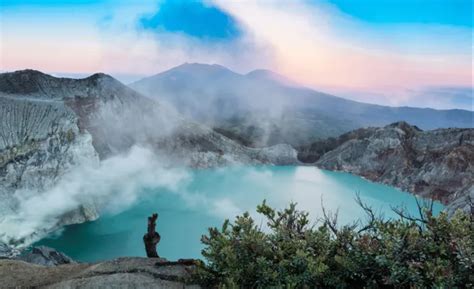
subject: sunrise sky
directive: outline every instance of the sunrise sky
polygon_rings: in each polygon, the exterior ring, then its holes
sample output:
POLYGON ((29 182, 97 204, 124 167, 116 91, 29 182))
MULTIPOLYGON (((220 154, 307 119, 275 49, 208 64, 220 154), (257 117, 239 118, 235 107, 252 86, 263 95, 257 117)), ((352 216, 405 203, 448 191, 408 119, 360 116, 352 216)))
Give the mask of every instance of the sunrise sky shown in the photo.
POLYGON ((77 0, 73 1, 39 0, 0 0, 0 70, 5 71, 31 68, 58 75, 83 75, 100 71, 114 75, 126 83, 143 76, 154 74, 186 62, 218 63, 242 74, 258 68, 270 69, 310 87, 360 101, 390 105, 404 105, 424 107, 473 109, 473 9, 471 0, 319 0, 251 1, 247 0, 171 1, 143 0, 77 0))

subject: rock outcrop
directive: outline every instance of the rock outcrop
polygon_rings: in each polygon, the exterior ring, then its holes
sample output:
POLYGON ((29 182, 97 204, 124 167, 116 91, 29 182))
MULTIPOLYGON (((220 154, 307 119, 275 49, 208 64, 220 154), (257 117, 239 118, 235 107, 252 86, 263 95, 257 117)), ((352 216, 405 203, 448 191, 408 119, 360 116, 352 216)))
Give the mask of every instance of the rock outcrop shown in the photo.
POLYGON ((300 148, 298 157, 301 161, 313 164, 323 169, 345 171, 364 177, 370 180, 391 185, 426 198, 436 199, 447 205, 450 212, 458 208, 466 210, 470 209, 468 198, 474 199, 474 129, 440 129, 429 131, 423 131, 404 122, 399 122, 380 128, 374 128, 360 129, 343 135, 338 138, 315 143, 309 146, 300 148))
POLYGON ((32 247, 31 252, 26 253, 14 259, 23 261, 34 264, 45 266, 55 266, 65 264, 75 264, 76 262, 71 258, 63 253, 56 250, 52 248, 44 246, 32 247))
POLYGON ((77 288, 108 288, 161 289, 168 288, 173 289, 192 288, 197 289, 201 287, 193 283, 190 279, 195 266, 189 262, 169 262, 164 259, 154 258, 127 257, 98 263, 74 263, 55 266, 43 266, 16 260, 0 260, 0 288, 68 288, 72 289, 77 288))
MULTIPOLYGON (((109 76, 99 73, 83 79, 58 78, 32 70, 0 74, 0 242, 7 239, 10 244, 16 246, 30 242, 46 232, 35 232, 36 236, 23 236, 19 239, 13 240, 3 236, 10 229, 2 227, 2 217, 7 216, 22 219, 21 215, 16 214, 25 198, 38 195, 54 186, 71 169, 80 166, 99 166, 101 161, 115 155, 126 152, 134 146, 143 146, 165 157, 171 164, 195 167, 208 167, 232 164, 283 164, 296 163, 296 152, 291 146, 283 145, 260 149, 245 147, 205 126, 189 121, 173 110, 142 95, 109 76)), ((93 200, 84 200, 77 208, 66 212, 48 227, 53 230, 64 225, 78 223, 98 218, 99 210, 93 200)))
POLYGON ((16 255, 18 255, 19 252, 15 252, 15 250, 4 243, 0 242, 0 259, 5 259, 13 257, 16 255))

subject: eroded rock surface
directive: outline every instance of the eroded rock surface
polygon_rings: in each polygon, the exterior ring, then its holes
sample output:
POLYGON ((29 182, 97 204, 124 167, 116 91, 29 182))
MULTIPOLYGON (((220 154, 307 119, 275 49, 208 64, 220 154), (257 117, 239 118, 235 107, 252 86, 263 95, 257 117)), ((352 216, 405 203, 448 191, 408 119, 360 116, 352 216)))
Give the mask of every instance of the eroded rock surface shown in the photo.
POLYGON ((391 185, 424 197, 438 200, 447 205, 451 212, 458 208, 469 210, 468 197, 474 199, 474 129, 440 129, 429 131, 423 131, 404 122, 398 122, 382 128, 375 128, 359 129, 327 142, 319 142, 300 149, 299 157, 301 161, 312 163, 319 167, 324 169, 345 171, 362 176, 370 180, 391 185))
MULTIPOLYGON (((20 219, 25 216, 15 215, 20 209, 25 199, 29 199, 32 195, 41 196, 41 193, 52 188, 65 173, 82 164, 94 166, 99 164, 99 158, 92 144, 92 137, 88 134, 80 133, 77 123, 78 119, 74 112, 61 101, 49 99, 38 99, 20 95, 4 94, 0 85, 0 229, 0 238, 9 243, 9 237, 4 235, 9 228, 5 228, 2 224, 6 215, 20 219)), ((96 208, 91 201, 86 200, 83 205, 67 212, 60 218, 50 224, 50 230, 66 225, 96 219, 98 215, 96 208)), ((19 243, 28 242, 29 236, 21 236, 26 239, 14 241, 19 243)), ((36 232, 40 234, 45 232, 36 232)))
POLYGON ((37 265, 15 260, 0 260, 0 280, 2 280, 0 288, 67 288, 71 289, 76 288, 150 288, 154 289, 175 288, 192 288, 196 289, 201 288, 197 285, 192 283, 190 279, 195 266, 190 264, 181 264, 177 262, 168 262, 164 259, 154 258, 127 257, 98 263, 82 263, 68 264, 50 267, 37 265))

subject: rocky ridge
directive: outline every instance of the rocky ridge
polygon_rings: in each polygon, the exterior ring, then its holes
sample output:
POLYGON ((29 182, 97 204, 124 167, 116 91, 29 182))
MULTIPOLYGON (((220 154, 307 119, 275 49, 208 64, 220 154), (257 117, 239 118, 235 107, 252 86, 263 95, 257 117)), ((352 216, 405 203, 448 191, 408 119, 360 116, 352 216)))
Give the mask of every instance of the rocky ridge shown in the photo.
POLYGON ((451 213, 456 209, 470 210, 469 198, 474 199, 474 129, 462 129, 454 128, 423 131, 402 121, 380 128, 373 128, 359 129, 329 140, 314 143, 308 146, 299 148, 298 158, 303 162, 310 163, 324 169, 349 172, 366 178, 373 181, 390 185, 426 198, 440 200, 443 204, 448 205, 448 209, 451 213))

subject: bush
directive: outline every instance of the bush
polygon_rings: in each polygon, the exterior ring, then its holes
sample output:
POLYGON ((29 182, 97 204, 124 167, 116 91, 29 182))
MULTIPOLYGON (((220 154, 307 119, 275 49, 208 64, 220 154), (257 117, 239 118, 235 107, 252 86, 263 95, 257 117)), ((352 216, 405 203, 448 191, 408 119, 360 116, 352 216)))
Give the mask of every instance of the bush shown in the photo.
POLYGON ((415 218, 406 214, 401 210, 395 210, 401 218, 388 220, 375 215, 372 209, 358 200, 366 212, 368 217, 364 224, 359 223, 338 227, 337 222, 337 215, 328 215, 323 209, 324 217, 318 226, 309 224, 308 213, 297 210, 295 203, 281 211, 274 210, 264 202, 257 207, 257 212, 263 215, 267 221, 268 229, 264 230, 257 225, 248 213, 238 216, 232 224, 226 219, 221 229, 210 228, 208 235, 201 237, 206 248, 201 252, 207 261, 198 268, 196 276, 203 287, 218 288, 471 288, 473 284, 473 219, 469 214, 459 211, 449 219, 445 212, 433 217, 430 209, 420 208, 420 216, 415 218))

